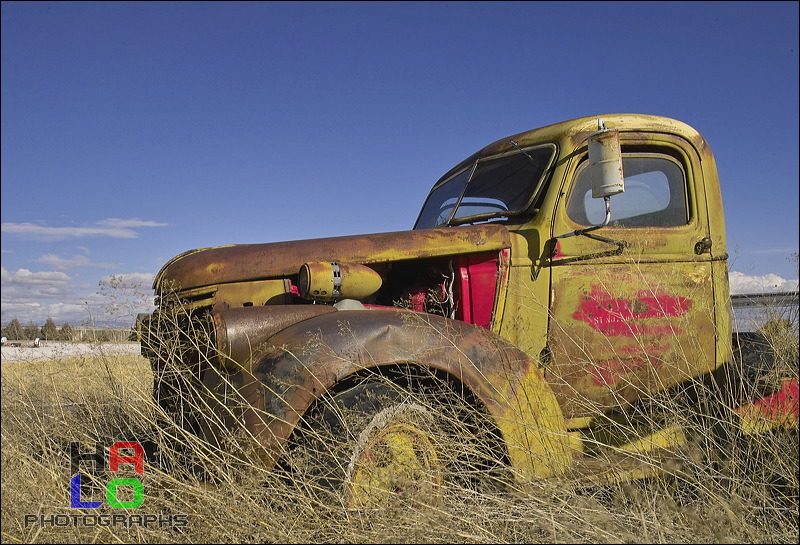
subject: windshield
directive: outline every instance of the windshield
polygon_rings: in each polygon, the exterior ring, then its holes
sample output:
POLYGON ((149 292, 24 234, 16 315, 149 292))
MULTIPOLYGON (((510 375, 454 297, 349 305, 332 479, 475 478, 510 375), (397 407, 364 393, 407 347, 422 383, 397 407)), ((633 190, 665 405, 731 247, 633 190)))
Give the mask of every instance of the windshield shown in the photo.
POLYGON ((467 168, 437 182, 430 194, 413 229, 423 229, 446 225, 453 225, 483 221, 504 221, 519 215, 527 210, 541 191, 545 175, 555 155, 555 145, 550 144, 516 150, 505 154, 481 159, 467 168))

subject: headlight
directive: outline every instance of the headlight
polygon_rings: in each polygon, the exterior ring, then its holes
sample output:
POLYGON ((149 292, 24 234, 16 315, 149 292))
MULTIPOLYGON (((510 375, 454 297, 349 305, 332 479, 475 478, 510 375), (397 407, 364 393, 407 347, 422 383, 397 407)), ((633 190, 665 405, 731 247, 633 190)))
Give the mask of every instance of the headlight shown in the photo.
POLYGON ((343 299, 362 299, 375 293, 382 286, 382 280, 379 274, 372 269, 364 265, 358 264, 330 262, 310 262, 304 264, 299 271, 298 289, 302 298, 327 302, 343 299))

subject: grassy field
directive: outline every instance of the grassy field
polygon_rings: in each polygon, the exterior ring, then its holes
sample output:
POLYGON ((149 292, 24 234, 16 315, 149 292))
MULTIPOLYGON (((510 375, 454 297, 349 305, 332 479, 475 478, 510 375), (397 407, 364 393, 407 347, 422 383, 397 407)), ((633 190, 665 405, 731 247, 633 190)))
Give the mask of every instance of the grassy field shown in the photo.
MULTIPOLYGON (((736 442, 723 464, 710 464, 705 452, 687 452, 681 472, 647 480, 589 488, 550 483, 532 483, 497 493, 455 492, 440 506, 364 512, 344 512, 312 501, 299 487, 262 470, 258 465, 200 445, 189 445, 217 477, 213 488, 197 480, 176 453, 163 452, 173 469, 168 473, 149 463, 140 478, 145 500, 136 510, 113 509, 107 503, 96 509, 71 509, 69 444, 80 440, 86 452, 101 444, 106 448, 117 441, 160 441, 177 431, 158 427, 159 410, 151 400, 152 376, 147 360, 138 356, 103 353, 58 360, 2 362, 2 542, 7 543, 213 543, 313 543, 317 542, 448 543, 798 543, 798 454, 797 431, 779 430, 736 442), (126 512, 185 520, 184 526, 131 524, 58 525, 66 520, 47 516, 60 515, 106 515, 126 512), (26 515, 48 519, 50 523, 26 523, 26 515)), ((82 492, 81 500, 103 500, 105 483, 117 475, 99 471, 96 484, 82 492)), ((795 336, 785 339, 790 348, 788 368, 797 375, 795 336)), ((127 488, 119 501, 130 501, 127 488)))

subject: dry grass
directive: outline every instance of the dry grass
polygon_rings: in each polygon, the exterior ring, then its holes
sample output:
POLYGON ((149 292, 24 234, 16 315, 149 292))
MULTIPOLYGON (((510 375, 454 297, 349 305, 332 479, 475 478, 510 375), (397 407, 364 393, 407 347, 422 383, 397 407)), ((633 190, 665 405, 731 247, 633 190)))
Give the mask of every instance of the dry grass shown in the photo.
MULTIPOLYGON (((721 460, 705 448, 716 440, 702 436, 687 453, 679 472, 647 480, 588 488, 545 482, 524 483, 501 491, 483 491, 470 488, 451 489, 440 505, 423 507, 408 505, 377 511, 347 511, 313 500, 303 485, 264 471, 257 463, 199 443, 176 427, 164 424, 164 416, 151 400, 152 374, 144 357, 101 355, 68 360, 2 364, 2 539, 4 543, 83 543, 90 542, 161 543, 234 542, 298 543, 321 542, 427 543, 798 543, 798 432, 782 430, 734 440, 721 460), (216 483, 211 489, 198 479, 181 451, 163 450, 160 464, 148 464, 143 478, 145 501, 135 513, 188 515, 187 524, 182 528, 137 527, 43 527, 24 524, 25 514, 117 513, 107 505, 95 510, 70 510, 70 460, 64 445, 80 440, 89 451, 96 442, 108 447, 115 441, 154 441, 164 445, 167 438, 194 454, 191 461, 216 483)), ((778 356, 758 372, 761 383, 783 376, 797 376, 797 321, 788 332, 779 328, 769 334, 778 356)), ((659 414, 685 420, 686 408, 667 399, 659 414)), ((115 476, 102 472, 97 476, 100 486, 115 476)), ((95 488, 86 499, 100 500, 103 493, 95 488)), ((729 406, 719 416, 732 420, 729 406)), ((237 442, 236 429, 227 440, 237 442)))

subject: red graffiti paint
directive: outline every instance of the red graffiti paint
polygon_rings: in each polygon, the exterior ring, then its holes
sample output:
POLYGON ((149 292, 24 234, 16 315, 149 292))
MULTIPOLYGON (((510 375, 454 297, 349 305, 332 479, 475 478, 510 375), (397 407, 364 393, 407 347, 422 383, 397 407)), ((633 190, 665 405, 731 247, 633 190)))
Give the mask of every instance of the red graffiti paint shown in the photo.
POLYGON ((597 386, 615 386, 625 374, 634 373, 644 368, 648 363, 644 357, 638 357, 622 360, 609 360, 597 363, 590 373, 593 384, 597 386))
POLYGON ((787 379, 783 381, 781 390, 756 401, 756 402, 749 406, 740 407, 737 411, 743 414, 753 410, 748 407, 754 407, 755 411, 767 419, 780 422, 787 425, 797 425, 800 402, 798 383, 798 379, 787 379))
POLYGON ((619 348, 620 358, 601 361, 594 364, 589 371, 594 386, 615 386, 625 375, 638 372, 647 367, 658 369, 661 365, 661 361, 658 356, 665 353, 669 349, 669 345, 661 345, 656 344, 645 347, 639 346, 623 346, 619 348))
POLYGON ((595 386, 615 386, 627 375, 638 373, 647 368, 658 370, 661 366, 662 360, 642 354, 643 355, 627 358, 606 360, 595 363, 589 371, 592 381, 595 386))
POLYGON ((645 320, 662 318, 679 317, 685 315, 692 306, 692 301, 682 297, 655 293, 640 289, 632 299, 622 299, 614 298, 599 286, 594 285, 591 292, 583 296, 578 309, 573 315, 574 319, 587 322, 592 328, 608 336, 661 335, 671 333, 682 333, 681 329, 670 323, 653 324, 644 322, 645 320))

